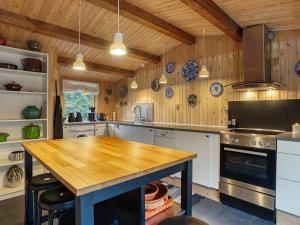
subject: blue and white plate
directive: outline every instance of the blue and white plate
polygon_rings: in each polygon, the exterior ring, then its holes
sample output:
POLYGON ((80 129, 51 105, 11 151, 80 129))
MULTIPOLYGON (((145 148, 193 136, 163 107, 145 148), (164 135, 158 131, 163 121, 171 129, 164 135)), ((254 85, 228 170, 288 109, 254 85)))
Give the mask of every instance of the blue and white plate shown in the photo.
POLYGON ((193 94, 192 94, 190 95, 189 95, 187 100, 189 105, 192 107, 195 107, 196 106, 198 102, 198 98, 197 95, 193 94))
POLYGON ((300 76, 300 60, 296 63, 295 72, 296 70, 296 74, 299 78, 300 76))
POLYGON ((154 79, 153 81, 152 79, 151 86, 151 87, 154 92, 158 92, 160 88, 160 84, 158 79, 154 79))
POLYGON ((190 60, 184 65, 183 69, 182 74, 183 72, 183 76, 186 81, 194 81, 198 76, 199 70, 199 66, 195 61, 191 60, 190 60))
POLYGON ((169 74, 173 73, 175 69, 175 64, 173 63, 168 63, 166 66, 166 72, 169 74))
POLYGON ((166 98, 172 99, 170 98, 172 98, 174 94, 174 89, 173 91, 172 87, 167 87, 165 91, 165 94, 166 98))

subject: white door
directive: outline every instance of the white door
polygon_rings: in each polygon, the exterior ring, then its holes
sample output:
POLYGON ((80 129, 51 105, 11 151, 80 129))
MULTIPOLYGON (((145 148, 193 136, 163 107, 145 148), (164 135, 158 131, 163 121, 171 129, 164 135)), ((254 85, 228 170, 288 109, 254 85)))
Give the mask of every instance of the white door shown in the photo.
POLYGON ((133 126, 132 129, 132 140, 138 142, 148 144, 152 144, 154 143, 153 136, 153 130, 152 128, 142 127, 133 126))
POLYGON ((115 136, 121 139, 130 140, 132 139, 132 127, 127 125, 122 125, 116 124, 115 126, 114 133, 115 131, 115 136))

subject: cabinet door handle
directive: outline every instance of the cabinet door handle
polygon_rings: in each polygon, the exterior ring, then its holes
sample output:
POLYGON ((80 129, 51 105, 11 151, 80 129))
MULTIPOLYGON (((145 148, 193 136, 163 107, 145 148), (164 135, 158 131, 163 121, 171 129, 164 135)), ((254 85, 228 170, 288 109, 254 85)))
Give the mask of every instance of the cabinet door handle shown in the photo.
POLYGON ((152 132, 152 129, 151 129, 148 131, 152 132))
POLYGON ((211 136, 207 135, 205 136, 208 138, 211 136))
POLYGON ((166 134, 164 133, 160 134, 163 136, 166 136, 166 134))

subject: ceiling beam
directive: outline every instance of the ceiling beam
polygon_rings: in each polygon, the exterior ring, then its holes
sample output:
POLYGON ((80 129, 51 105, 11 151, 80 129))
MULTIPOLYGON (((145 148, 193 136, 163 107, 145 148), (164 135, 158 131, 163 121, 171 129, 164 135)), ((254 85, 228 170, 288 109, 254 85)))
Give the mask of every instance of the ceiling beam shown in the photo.
MULTIPOLYGON (((14 26, 34 32, 38 33, 65 41, 76 43, 78 43, 78 32, 73 30, 62 27, 48 23, 25 16, 8 11, 0 9, 0 22, 6 24, 14 26)), ((112 42, 86 34, 81 33, 81 41, 82 45, 104 50, 108 50, 112 42)), ((127 47, 128 55, 134 58, 154 63, 160 62, 160 57, 140 50, 127 47)))
POLYGON ((182 0, 180 1, 184 3, 187 5, 201 16, 217 27, 227 35, 229 36, 236 41, 241 41, 242 39, 242 34, 243 28, 241 27, 228 15, 212 0, 182 0))
MULTIPOLYGON (((87 71, 90 71, 103 73, 120 76, 125 77, 133 77, 135 71, 123 69, 122 68, 114 67, 106 65, 98 64, 89 62, 85 62, 87 71)), ((59 56, 57 60, 58 64, 62 66, 68 67, 72 67, 73 63, 75 60, 76 59, 67 58, 59 56)))
MULTIPOLYGON (((195 43, 196 38, 192 35, 169 23, 140 8, 124 0, 120 0, 120 14, 125 17, 133 21, 143 25, 149 28, 164 34, 165 35, 177 40, 183 43, 191 45, 195 43)), ((113 12, 117 13, 117 0, 86 0, 89 2, 113 12)))

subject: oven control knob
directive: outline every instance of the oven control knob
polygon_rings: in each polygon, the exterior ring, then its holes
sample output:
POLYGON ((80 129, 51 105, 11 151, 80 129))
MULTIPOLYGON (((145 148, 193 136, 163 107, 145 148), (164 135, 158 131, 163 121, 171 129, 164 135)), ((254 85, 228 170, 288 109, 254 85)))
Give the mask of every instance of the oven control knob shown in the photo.
POLYGON ((235 139, 235 143, 239 143, 241 141, 239 139, 235 139))
POLYGON ((263 147, 261 146, 263 146, 263 142, 260 141, 258 142, 259 146, 263 147))
POLYGON ((270 143, 268 142, 264 145, 266 145, 266 147, 270 147, 270 143))
POLYGON ((225 138, 225 142, 228 143, 229 141, 229 139, 227 138, 225 138))
POLYGON ((230 139, 230 142, 233 143, 234 141, 234 139, 230 139))
POLYGON ((256 145, 256 141, 254 140, 252 141, 252 145, 256 146, 254 145, 256 145))

